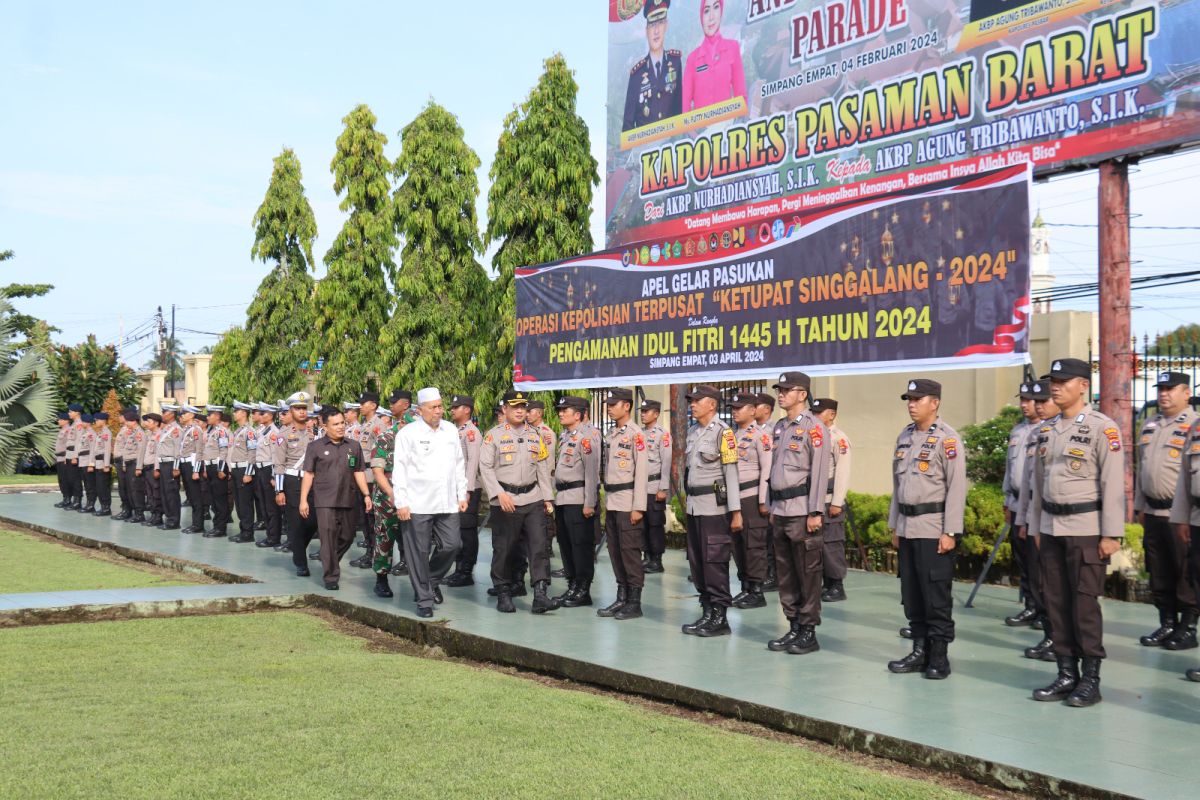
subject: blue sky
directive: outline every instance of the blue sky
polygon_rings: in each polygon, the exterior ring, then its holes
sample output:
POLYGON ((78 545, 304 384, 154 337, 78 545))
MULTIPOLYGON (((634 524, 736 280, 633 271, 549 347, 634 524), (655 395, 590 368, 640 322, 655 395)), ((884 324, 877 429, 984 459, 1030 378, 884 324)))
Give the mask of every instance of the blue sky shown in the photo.
MULTIPOLYGON (((0 247, 18 254, 0 280, 43 280, 57 285, 49 297, 21 305, 63 329, 59 341, 78 342, 90 332, 111 343, 175 302, 178 327, 217 332, 239 322, 267 266, 250 260, 251 220, 267 186, 272 160, 285 145, 296 149, 319 227, 318 262, 342 223, 328 168, 343 116, 360 101, 371 105, 389 139, 388 156, 399 154, 399 131, 431 97, 459 116, 468 142, 480 156, 482 193, 503 118, 536 82, 544 57, 562 51, 581 85, 579 112, 590 126, 594 156, 603 165, 607 3, 602 0, 527 5, 475 2, 453 4, 272 2, 6 4, 0 14, 0 85, 5 121, 0 127, 0 247)), ((1192 185, 1200 178, 1200 155, 1181 155, 1142 163, 1133 174, 1134 225, 1195 225, 1192 185)), ((1050 223, 1094 224, 1096 176, 1090 172, 1037 185, 1034 200, 1050 223)), ((1198 231, 1134 231, 1134 275, 1193 268, 1200 236, 1198 231)), ((1134 331, 1152 333, 1196 318, 1197 284, 1135 294, 1134 331)), ((1095 228, 1055 228, 1053 265, 1062 284, 1095 280, 1095 228)), ((598 246, 602 245, 603 186, 597 189, 592 229, 598 246)), ((126 359, 139 368, 148 358, 146 339, 127 345, 126 359)), ((214 342, 212 335, 179 334, 189 350, 214 342)), ((1069 307, 1094 308, 1092 299, 1069 307)))

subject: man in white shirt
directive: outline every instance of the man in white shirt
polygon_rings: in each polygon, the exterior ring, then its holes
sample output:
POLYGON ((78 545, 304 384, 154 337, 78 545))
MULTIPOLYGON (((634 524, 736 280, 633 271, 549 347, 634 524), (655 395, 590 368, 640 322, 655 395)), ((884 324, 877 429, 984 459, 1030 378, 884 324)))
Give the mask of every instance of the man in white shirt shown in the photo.
POLYGON ((433 617, 433 604, 443 602, 439 585, 454 563, 460 544, 458 515, 467 509, 467 482, 464 457, 456 427, 443 419, 443 402, 437 388, 424 388, 417 393, 419 420, 402 428, 396 433, 392 485, 397 516, 409 525, 403 526, 404 549, 409 561, 409 574, 418 608, 417 615, 423 618, 433 617), (434 540, 437 547, 431 559, 430 553, 434 540))

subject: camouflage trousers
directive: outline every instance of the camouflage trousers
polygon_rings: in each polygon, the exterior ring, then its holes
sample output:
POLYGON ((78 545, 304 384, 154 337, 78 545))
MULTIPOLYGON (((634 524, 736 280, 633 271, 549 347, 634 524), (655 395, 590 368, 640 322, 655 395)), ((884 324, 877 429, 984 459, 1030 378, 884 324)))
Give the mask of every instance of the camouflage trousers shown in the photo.
POLYGON ((396 509, 386 495, 376 491, 373 501, 375 512, 375 534, 373 570, 376 574, 387 574, 393 566, 392 552, 394 544, 399 550, 401 560, 403 560, 402 522, 397 515, 396 509))

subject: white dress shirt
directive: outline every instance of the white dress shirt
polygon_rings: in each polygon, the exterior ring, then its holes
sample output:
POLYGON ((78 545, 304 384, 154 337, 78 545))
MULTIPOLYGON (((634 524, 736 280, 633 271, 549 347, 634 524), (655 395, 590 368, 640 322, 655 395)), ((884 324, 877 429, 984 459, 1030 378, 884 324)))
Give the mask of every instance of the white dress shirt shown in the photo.
POLYGON ((412 514, 435 514, 458 513, 460 502, 467 500, 467 482, 464 458, 457 428, 452 424, 442 419, 435 429, 419 418, 396 433, 392 480, 396 509, 408 507, 412 514))

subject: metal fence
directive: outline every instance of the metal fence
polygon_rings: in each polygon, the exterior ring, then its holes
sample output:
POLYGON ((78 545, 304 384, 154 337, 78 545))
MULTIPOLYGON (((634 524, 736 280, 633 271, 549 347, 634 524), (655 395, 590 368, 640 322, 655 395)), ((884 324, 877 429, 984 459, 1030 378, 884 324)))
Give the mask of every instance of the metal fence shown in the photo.
MULTIPOLYGON (((1193 394, 1192 403, 1193 407, 1200 407, 1200 397, 1196 397, 1197 381, 1200 376, 1200 345, 1193 343, 1178 344, 1154 341, 1146 334, 1139 343, 1135 336, 1131 341, 1131 350, 1134 354, 1133 379, 1131 385, 1131 402, 1135 428, 1142 419, 1156 412, 1158 404, 1156 384, 1160 373, 1169 371, 1187 374, 1190 378, 1193 394)), ((1094 342, 1088 341, 1088 356, 1094 375, 1099 375, 1099 360, 1094 351, 1094 342)), ((1105 389, 1098 381, 1093 381, 1093 385, 1098 387, 1096 401, 1105 389)))
MULTIPOLYGON (((768 382, 764 380, 752 381, 718 382, 712 384, 721 390, 723 396, 728 398, 739 392, 759 393, 768 391, 768 382)), ((605 431, 610 424, 605 412, 605 404, 606 388, 593 388, 590 393, 590 411, 593 424, 605 431)), ((732 410, 727 403, 721 403, 718 410, 718 417, 732 427, 732 410)), ((638 420, 637 409, 642 399, 637 387, 633 387, 635 399, 633 419, 638 420)), ((693 422, 689 406, 685 410, 688 426, 693 422)))

